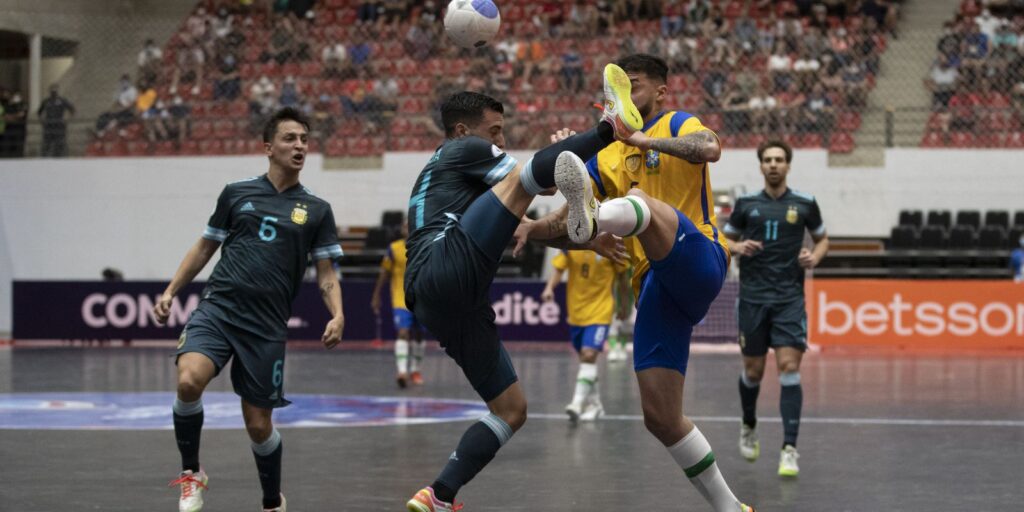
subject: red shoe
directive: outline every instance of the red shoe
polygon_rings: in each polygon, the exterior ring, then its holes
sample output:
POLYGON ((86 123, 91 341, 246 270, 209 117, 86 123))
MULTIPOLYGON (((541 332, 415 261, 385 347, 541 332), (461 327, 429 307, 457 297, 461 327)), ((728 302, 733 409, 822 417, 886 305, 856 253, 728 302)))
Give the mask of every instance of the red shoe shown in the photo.
POLYGON ((407 503, 407 510, 410 512, 453 512, 463 509, 463 504, 452 504, 438 500, 434 495, 432 487, 428 486, 417 492, 407 503))
POLYGON ((413 371, 411 374, 411 380, 412 384, 417 385, 422 385, 423 383, 423 378, 420 371, 413 371))

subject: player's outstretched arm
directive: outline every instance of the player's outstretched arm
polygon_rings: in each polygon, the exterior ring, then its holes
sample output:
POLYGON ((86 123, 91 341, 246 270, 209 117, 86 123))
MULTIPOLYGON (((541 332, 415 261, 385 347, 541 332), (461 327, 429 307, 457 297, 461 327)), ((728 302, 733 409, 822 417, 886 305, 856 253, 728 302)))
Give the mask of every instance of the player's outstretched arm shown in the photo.
POLYGON ((692 163, 717 162, 721 156, 721 145, 716 135, 709 130, 702 130, 677 137, 649 137, 641 131, 637 131, 623 142, 645 151, 653 150, 680 158, 692 163))
POLYGON ((518 257, 529 240, 535 240, 548 247, 565 250, 591 250, 602 256, 610 259, 617 263, 628 261, 628 256, 621 238, 607 233, 601 233, 592 240, 584 244, 577 244, 570 241, 568 237, 567 225, 568 205, 563 206, 538 220, 532 220, 524 217, 513 237, 516 243, 513 252, 513 257, 518 257))
POLYGON ((163 293, 154 306, 154 313, 157 322, 161 325, 165 323, 168 317, 173 299, 180 289, 192 281, 195 277, 206 265, 220 246, 220 242, 201 237, 188 251, 178 268, 174 276, 163 293))
POLYGON ((332 317, 326 326, 321 340, 326 348, 331 349, 340 342, 344 326, 344 316, 343 312, 340 285, 331 259, 321 259, 316 261, 318 287, 323 300, 332 317))
POLYGON ((557 268, 555 268, 548 280, 544 289, 541 295, 542 302, 549 302, 554 301, 554 289, 562 280, 564 270, 557 268))

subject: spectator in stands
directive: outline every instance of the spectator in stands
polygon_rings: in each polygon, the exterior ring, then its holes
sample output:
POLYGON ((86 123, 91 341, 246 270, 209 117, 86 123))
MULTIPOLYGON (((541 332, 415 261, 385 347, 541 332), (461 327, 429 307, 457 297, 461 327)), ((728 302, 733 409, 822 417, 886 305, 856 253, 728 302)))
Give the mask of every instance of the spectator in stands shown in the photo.
POLYGON ((516 60, 521 66, 521 71, 520 76, 522 76, 524 90, 532 90, 532 78, 534 73, 539 70, 543 73, 547 72, 546 60, 548 55, 544 46, 545 40, 545 35, 543 32, 536 37, 524 38, 518 41, 516 60))
POLYGON ((514 66, 508 61, 505 53, 498 51, 495 55, 495 63, 493 72, 490 75, 491 78, 490 89, 495 92, 497 96, 506 96, 512 87, 514 82, 514 66))
POLYGON ((805 97, 802 112, 802 121, 797 127, 798 130, 806 133, 821 133, 827 137, 831 132, 834 122, 834 110, 831 99, 828 96, 822 83, 815 83, 810 93, 805 97))
POLYGON ((535 16, 533 20, 534 24, 549 35, 556 36, 560 33, 561 28, 565 21, 562 2, 554 0, 544 0, 540 5, 540 9, 535 16))
POLYGON ((792 80, 791 72, 792 68, 792 60, 787 52, 784 40, 777 40, 772 53, 768 60, 767 68, 775 91, 781 91, 787 89, 790 81, 792 80))
POLYGON ((431 27, 430 22, 422 18, 420 20, 412 24, 406 33, 404 39, 406 54, 416 61, 421 63, 427 60, 434 52, 435 39, 431 27))
POLYGON ((748 109, 750 113, 750 123, 753 133, 766 134, 773 132, 777 126, 776 109, 778 105, 776 98, 769 93, 764 86, 759 84, 754 95, 748 100, 748 109))
POLYGON ((338 42, 332 44, 330 43, 326 44, 321 53, 321 58, 323 65, 324 76, 330 78, 345 78, 349 76, 350 72, 347 51, 344 45, 338 42))
POLYGON ((154 40, 150 38, 145 40, 143 49, 139 53, 137 58, 138 68, 138 76, 149 81, 155 81, 159 78, 160 64, 163 54, 160 47, 155 44, 154 40))
POLYGON ((361 24, 369 24, 376 23, 382 12, 383 7, 381 1, 377 0, 365 0, 359 3, 357 10, 357 21, 361 24))
POLYGON ((970 82, 978 75, 979 69, 983 64, 985 59, 988 57, 990 48, 988 36, 981 32, 978 26, 973 24, 968 24, 966 30, 966 34, 964 38, 962 51, 961 55, 962 59, 960 67, 961 71, 967 75, 966 79, 970 82))
POLYGON ((562 85, 563 90, 567 92, 578 93, 582 92, 585 80, 584 76, 583 61, 582 57, 580 53, 577 41, 572 40, 566 50, 562 57, 561 69, 562 85))
POLYGON ((981 14, 977 16, 973 20, 979 31, 990 41, 994 39, 996 34, 997 28, 1005 23, 1003 19, 996 17, 991 14, 990 10, 986 8, 982 10, 981 14))
POLYGON ((190 45, 180 45, 176 53, 176 63, 172 75, 170 89, 175 92, 182 83, 192 83, 191 91, 191 95, 198 95, 200 91, 200 86, 203 82, 204 72, 204 66, 206 61, 206 57, 202 46, 197 43, 190 45))
POLYGON ((157 107, 158 94, 156 89, 150 84, 140 79, 138 89, 141 91, 136 100, 135 107, 136 116, 141 119, 146 133, 147 139, 151 143, 160 140, 166 140, 168 135, 161 116, 161 108, 157 107))
POLYGON ((139 93, 138 89, 128 74, 123 74, 118 83, 118 89, 114 96, 114 102, 110 110, 101 114, 97 119, 95 126, 96 135, 101 138, 109 131, 121 126, 127 125, 135 121, 135 108, 139 93))
POLYGON ((700 26, 710 17, 711 11, 711 3, 707 0, 691 0, 688 12, 688 23, 696 26, 700 26))
POLYGON ((336 128, 336 116, 334 113, 334 107, 330 95, 322 92, 313 106, 313 111, 310 117, 312 123, 310 137, 319 141, 321 147, 326 146, 328 139, 332 137, 336 128))
POLYGON ((936 48, 942 57, 947 59, 958 58, 961 49, 962 39, 953 22, 944 22, 942 34, 937 44, 936 48))
POLYGON ((806 97, 797 81, 792 81, 787 89, 781 92, 776 95, 777 106, 776 111, 776 118, 779 126, 779 130, 783 133, 791 133, 795 132, 801 120, 803 107, 806 101, 806 97))
POLYGON ((686 21, 684 0, 667 0, 664 5, 661 20, 661 33, 664 38, 674 38, 683 32, 686 21))
POLYGON ((37 111, 42 124, 43 138, 41 153, 41 157, 63 157, 67 155, 66 133, 67 129, 65 115, 75 115, 75 107, 65 98, 60 96, 58 86, 55 84, 50 86, 50 95, 42 101, 37 111))
POLYGON ((250 104, 250 111, 254 118, 253 121, 255 125, 261 125, 263 117, 269 115, 276 109, 277 95, 277 88, 267 75, 263 75, 250 86, 249 96, 250 104))
POLYGON ((795 83, 798 84, 801 90, 810 90, 813 85, 817 80, 818 73, 821 67, 821 63, 809 53, 810 52, 805 48, 800 51, 798 58, 793 62, 793 69, 795 77, 795 83))
POLYGON ((407 0, 385 0, 383 3, 383 14, 380 22, 391 25, 397 25, 403 21, 410 18, 411 8, 407 0))
POLYGON ((720 99, 724 96, 728 79, 728 74, 721 64, 708 69, 702 82, 702 90, 704 93, 705 106, 712 109, 716 109, 720 107, 720 99))
POLYGON ((5 125, 2 142, 0 142, 0 157, 17 158, 24 156, 24 148, 26 135, 27 115, 27 106, 19 92, 13 92, 4 106, 3 121, 5 125))
POLYGON ((288 75, 282 84, 281 91, 278 101, 278 106, 283 107, 289 107, 298 108, 302 101, 301 92, 294 76, 288 75))
POLYGON ((358 28, 353 31, 352 42, 348 49, 349 60, 353 68, 358 71, 358 70, 366 67, 369 63, 371 56, 372 49, 366 40, 367 38, 363 30, 358 28))
POLYGON ((227 8, 222 6, 218 10, 216 15, 210 19, 210 27, 215 39, 224 39, 232 32, 233 18, 227 8))
POLYGON ((758 28, 753 19, 748 16, 744 15, 735 21, 732 33, 735 37, 735 42, 739 45, 739 49, 746 55, 751 55, 757 51, 758 28))
POLYGON ((614 25, 613 7, 610 0, 597 0, 596 7, 596 18, 595 30, 592 32, 602 36, 608 34, 608 32, 614 25))
POLYGON ((290 60, 295 56, 296 46, 294 31, 288 17, 279 17, 275 22, 274 28, 271 34, 269 48, 262 53, 259 60, 264 63, 274 60, 278 65, 282 65, 290 60))
POLYGON ((925 86, 933 93, 932 110, 940 110, 948 107, 950 99, 954 93, 959 75, 957 69, 952 66, 949 59, 941 54, 936 60, 925 82, 925 86))
POLYGON ((179 145, 189 136, 190 129, 189 118, 191 112, 191 108, 180 95, 175 94, 170 104, 167 108, 169 118, 165 118, 165 125, 167 128, 170 136, 174 137, 179 145))
POLYGON ((241 79, 239 74, 237 57, 232 53, 223 51, 218 60, 218 67, 219 75, 215 83, 213 94, 213 100, 223 99, 231 102, 241 94, 241 79))
POLYGON ((856 106, 862 106, 866 105, 868 89, 867 78, 867 74, 862 64, 856 60, 851 60, 848 65, 844 68, 842 75, 846 94, 846 104, 856 106))
POLYGON ((748 132, 750 129, 749 96, 736 82, 729 85, 728 91, 722 101, 724 132, 731 134, 748 132))
POLYGON ((670 73, 674 74, 683 72, 692 73, 696 68, 694 61, 694 54, 697 44, 696 39, 689 37, 674 37, 667 40, 665 52, 670 73))

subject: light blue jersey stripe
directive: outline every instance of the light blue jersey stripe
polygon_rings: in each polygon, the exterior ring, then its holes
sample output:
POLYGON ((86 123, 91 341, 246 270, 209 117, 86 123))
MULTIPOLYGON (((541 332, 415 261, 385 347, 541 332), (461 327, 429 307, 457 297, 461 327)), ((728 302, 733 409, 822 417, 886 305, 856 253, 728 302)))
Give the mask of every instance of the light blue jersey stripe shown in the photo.
POLYGON ((203 238, 219 242, 225 241, 228 235, 228 231, 207 226, 204 231, 202 236, 203 238))
POLYGON ((317 260, 324 259, 333 259, 338 258, 344 255, 342 248, 339 244, 335 244, 312 249, 312 253, 313 259, 317 260))
POLYGON ((504 158, 485 176, 484 180, 489 186, 499 182, 514 168, 517 163, 516 159, 510 155, 506 154, 504 158))

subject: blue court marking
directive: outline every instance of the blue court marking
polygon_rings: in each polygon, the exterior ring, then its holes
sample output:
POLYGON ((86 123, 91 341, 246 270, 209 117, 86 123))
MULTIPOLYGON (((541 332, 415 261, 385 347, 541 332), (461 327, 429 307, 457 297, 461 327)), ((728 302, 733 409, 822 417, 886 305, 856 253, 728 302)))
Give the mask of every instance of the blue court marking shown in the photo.
MULTIPOLYGON (((53 392, 0 394, 0 429, 95 430, 156 430, 174 428, 171 409, 175 395, 169 392, 123 393, 102 393, 53 392)), ((346 427, 430 424, 478 419, 488 413, 486 405, 475 401, 422 398, 293 394, 286 397, 293 403, 274 412, 274 424, 279 427, 346 427)), ((226 392, 208 392, 203 395, 204 429, 243 429, 239 396, 226 392)))

